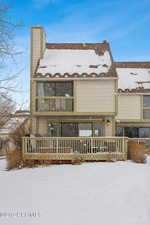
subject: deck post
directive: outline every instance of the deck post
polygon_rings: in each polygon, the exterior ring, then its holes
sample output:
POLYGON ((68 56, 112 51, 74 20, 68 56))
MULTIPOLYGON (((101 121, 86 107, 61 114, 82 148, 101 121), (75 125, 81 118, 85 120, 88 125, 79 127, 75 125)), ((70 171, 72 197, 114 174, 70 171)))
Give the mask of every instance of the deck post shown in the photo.
POLYGON ((91 139, 91 152, 89 152, 93 154, 93 139, 91 137, 90 141, 91 139))
POLYGON ((56 140, 56 152, 58 155, 58 137, 56 140))
POLYGON ((25 140, 23 136, 22 139, 22 151, 24 156, 25 150, 25 143, 24 145, 25 140))
POLYGON ((125 156, 125 160, 127 160, 127 155, 128 147, 127 143, 128 145, 128 138, 124 137, 123 138, 123 152, 125 156))

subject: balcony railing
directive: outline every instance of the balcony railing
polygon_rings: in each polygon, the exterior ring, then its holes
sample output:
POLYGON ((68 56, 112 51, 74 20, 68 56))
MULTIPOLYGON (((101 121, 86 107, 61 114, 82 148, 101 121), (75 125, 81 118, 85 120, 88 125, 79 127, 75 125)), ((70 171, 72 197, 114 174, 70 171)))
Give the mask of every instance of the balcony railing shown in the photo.
POLYGON ((37 97, 36 100, 36 111, 39 112, 72 112, 73 110, 73 97, 37 97))
POLYGON ((61 137, 33 137, 35 138, 28 137, 24 137, 23 140, 23 154, 25 158, 30 159, 53 159, 58 160, 56 159, 67 160, 72 159, 75 157, 80 157, 84 160, 105 160, 112 157, 112 158, 116 160, 119 159, 124 159, 124 161, 127 157, 127 138, 117 137, 61 137))

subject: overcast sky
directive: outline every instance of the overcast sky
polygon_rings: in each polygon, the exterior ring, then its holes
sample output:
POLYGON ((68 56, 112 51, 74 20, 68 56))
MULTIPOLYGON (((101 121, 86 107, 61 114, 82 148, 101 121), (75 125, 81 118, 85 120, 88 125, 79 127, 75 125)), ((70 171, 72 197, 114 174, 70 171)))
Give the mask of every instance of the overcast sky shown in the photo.
MULTIPOLYGON (((24 101, 28 99, 29 87, 29 43, 30 27, 36 25, 41 25, 45 28, 47 35, 47 42, 101 42, 106 39, 110 44, 114 60, 125 61, 149 61, 150 59, 150 4, 150 0, 71 0, 7 0, 11 4, 10 17, 15 21, 21 23, 24 25, 16 34, 16 41, 18 48, 23 50, 24 54, 20 58, 21 68, 25 68, 20 80, 20 85, 23 91, 20 97, 19 101, 24 101)), ((19 64, 17 70, 20 67, 19 64)))

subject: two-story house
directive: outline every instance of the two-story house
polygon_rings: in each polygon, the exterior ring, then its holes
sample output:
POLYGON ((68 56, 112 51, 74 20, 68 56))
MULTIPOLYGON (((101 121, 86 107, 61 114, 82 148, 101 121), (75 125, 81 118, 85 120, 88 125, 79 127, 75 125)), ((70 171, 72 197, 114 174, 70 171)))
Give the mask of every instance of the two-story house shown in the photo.
POLYGON ((115 65, 117 73, 118 79, 117 103, 117 107, 116 126, 116 136, 125 136, 133 138, 135 137, 144 138, 150 138, 150 62, 116 62, 115 65))
POLYGON ((109 44, 106 42, 94 44, 61 44, 45 43, 45 34, 43 28, 38 26, 32 28, 31 47, 31 105, 32 127, 32 134, 37 135, 53 137, 58 137, 103 136, 115 136, 115 130, 116 102, 117 74, 114 67, 113 60, 110 49, 109 44))
MULTIPOLYGON (((31 135, 34 140, 28 139, 23 145, 26 153, 28 152, 45 153, 45 156, 39 154, 39 158, 54 159, 58 159, 55 154, 52 158, 53 153, 67 153, 79 151, 81 153, 98 154, 92 158, 94 160, 104 159, 113 152, 113 157, 125 160, 127 151, 125 139, 118 136, 137 137, 150 137, 150 62, 114 62, 109 44, 105 41, 101 43, 46 43, 46 37, 44 29, 40 26, 36 26, 31 28, 31 92, 30 96, 31 108, 31 135), (51 155, 46 157, 46 153, 51 153, 51 155), (29 151, 27 150, 29 145, 31 146, 29 151), (103 153, 103 157, 99 153, 103 153)), ((35 155, 30 158, 38 159, 38 154, 35 155)), ((71 156, 66 157, 61 155, 61 159, 67 159, 71 156)), ((86 159, 90 160, 91 158, 84 155, 86 159)))

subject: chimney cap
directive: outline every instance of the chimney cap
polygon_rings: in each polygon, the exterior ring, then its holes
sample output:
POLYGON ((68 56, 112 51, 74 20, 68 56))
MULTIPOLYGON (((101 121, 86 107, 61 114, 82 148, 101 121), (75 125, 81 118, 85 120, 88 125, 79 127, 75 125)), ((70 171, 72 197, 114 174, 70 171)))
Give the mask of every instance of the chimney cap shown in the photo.
POLYGON ((36 25, 31 27, 34 29, 34 28, 38 29, 36 28, 41 29, 42 29, 44 28, 40 25, 36 25))

